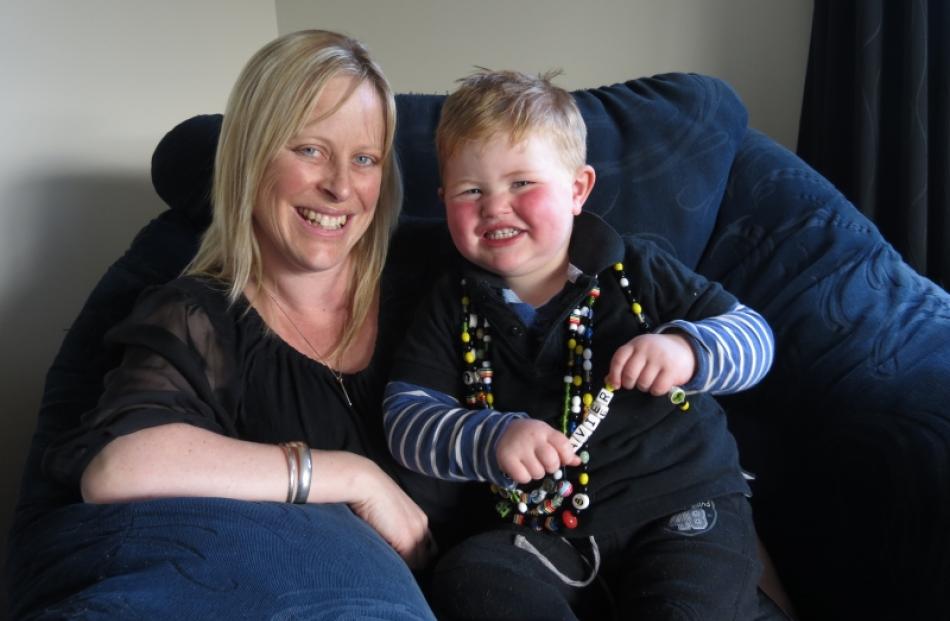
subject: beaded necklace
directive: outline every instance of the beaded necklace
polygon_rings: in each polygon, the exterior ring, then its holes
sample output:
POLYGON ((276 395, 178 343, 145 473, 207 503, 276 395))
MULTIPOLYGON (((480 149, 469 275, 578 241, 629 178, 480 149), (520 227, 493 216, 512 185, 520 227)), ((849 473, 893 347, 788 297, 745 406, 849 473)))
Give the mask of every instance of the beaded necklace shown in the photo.
MULTIPOLYGON (((510 518, 516 524, 554 532, 578 527, 578 514, 590 507, 588 464, 591 458, 588 442, 607 413, 615 388, 608 384, 603 386, 594 398, 592 342, 594 323, 594 306, 600 295, 599 281, 596 277, 580 304, 569 314, 566 324, 567 359, 560 427, 581 459, 581 465, 566 472, 562 469, 545 477, 540 485, 529 491, 491 486, 492 492, 501 497, 494 507, 503 519, 510 518)), ((472 408, 494 408, 491 327, 486 317, 480 316, 469 294, 467 281, 463 278, 461 337, 463 366, 463 381, 466 388, 465 403, 472 408)), ((623 264, 618 262, 612 269, 642 332, 649 332, 650 326, 624 272, 623 264)), ((685 412, 690 407, 684 391, 677 386, 670 393, 670 400, 685 412)))

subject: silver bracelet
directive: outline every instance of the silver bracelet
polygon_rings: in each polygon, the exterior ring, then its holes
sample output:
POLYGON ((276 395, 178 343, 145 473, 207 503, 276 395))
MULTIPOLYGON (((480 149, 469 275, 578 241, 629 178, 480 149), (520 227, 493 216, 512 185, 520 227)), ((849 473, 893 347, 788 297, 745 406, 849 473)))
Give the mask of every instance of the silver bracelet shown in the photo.
POLYGON ((307 502, 309 494, 312 476, 312 456, 310 448, 303 442, 297 441, 289 444, 296 450, 296 455, 299 477, 299 482, 296 495, 293 502, 297 504, 303 504, 307 502))
POLYGON ((295 451, 290 443, 282 443, 279 445, 284 452, 288 465, 289 476, 287 497, 285 502, 289 503, 294 502, 297 495, 299 482, 298 461, 295 451))

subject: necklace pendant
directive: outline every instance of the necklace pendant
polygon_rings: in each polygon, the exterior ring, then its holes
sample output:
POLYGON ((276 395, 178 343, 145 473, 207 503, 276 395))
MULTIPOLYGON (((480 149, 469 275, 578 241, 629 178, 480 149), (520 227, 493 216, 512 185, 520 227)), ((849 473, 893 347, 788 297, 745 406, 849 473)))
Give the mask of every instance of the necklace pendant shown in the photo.
POLYGON ((353 408, 353 403, 349 395, 344 383, 342 375, 335 375, 336 380, 339 385, 342 392, 344 398, 348 407, 353 408))

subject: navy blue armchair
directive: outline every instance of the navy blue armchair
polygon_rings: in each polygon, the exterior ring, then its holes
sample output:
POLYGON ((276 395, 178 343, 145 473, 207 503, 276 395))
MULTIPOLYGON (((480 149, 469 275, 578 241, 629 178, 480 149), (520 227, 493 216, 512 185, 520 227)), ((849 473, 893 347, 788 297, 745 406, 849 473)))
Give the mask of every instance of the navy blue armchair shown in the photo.
MULTIPOLYGON (((746 469, 756 474, 753 503, 758 527, 799 616, 804 619, 885 619, 950 618, 950 437, 950 295, 909 268, 877 231, 828 181, 768 137, 747 127, 747 111, 729 86, 714 78, 674 73, 574 93, 589 126, 589 159, 599 178, 587 206, 625 234, 649 237, 762 313, 774 329, 777 345, 774 367, 762 383, 750 391, 722 399, 746 469)), ((163 513, 181 515, 182 505, 173 500, 131 517, 103 519, 79 501, 78 490, 62 488, 43 475, 42 453, 52 437, 76 424, 81 413, 95 404, 105 372, 118 361, 100 345, 104 332, 127 314, 142 288, 174 278, 193 254, 208 217, 208 186, 220 117, 212 114, 187 120, 164 137, 153 158, 153 182, 170 209, 148 224, 100 281, 71 328, 48 375, 10 543, 8 565, 12 607, 16 618, 27 617, 67 592, 132 569, 112 566, 106 557, 123 521, 144 520, 170 545, 187 540, 181 520, 161 520, 163 513)), ((400 95, 397 149, 406 185, 405 216, 394 244, 394 258, 425 280, 449 243, 442 224, 433 136, 442 96, 400 95)), ((243 511, 221 501, 191 500, 188 529, 235 523, 227 515, 243 511)), ((208 554, 206 580, 229 585, 231 567, 208 554)), ((167 547, 143 548, 142 567, 162 564, 167 547)), ((262 557, 260 573, 274 571, 262 557)))

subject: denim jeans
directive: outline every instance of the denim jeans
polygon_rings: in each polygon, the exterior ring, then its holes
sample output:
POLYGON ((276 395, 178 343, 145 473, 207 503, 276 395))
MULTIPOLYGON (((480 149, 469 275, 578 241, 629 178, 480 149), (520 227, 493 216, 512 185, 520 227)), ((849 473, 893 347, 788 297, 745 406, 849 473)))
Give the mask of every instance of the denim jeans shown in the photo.
POLYGON ((446 554, 433 572, 430 599, 439 619, 634 619, 698 621, 763 619, 756 587, 761 572, 750 505, 744 496, 737 494, 700 503, 682 512, 595 538, 596 544, 582 539, 566 539, 509 525, 465 540, 446 554), (592 573, 595 544, 602 559, 598 576, 585 587, 571 586, 565 581, 586 582, 592 573), (564 577, 564 581, 545 565, 548 561, 564 577))

